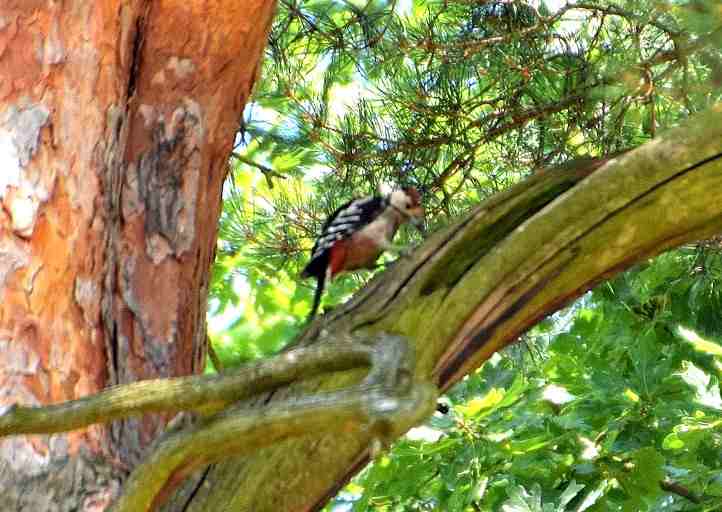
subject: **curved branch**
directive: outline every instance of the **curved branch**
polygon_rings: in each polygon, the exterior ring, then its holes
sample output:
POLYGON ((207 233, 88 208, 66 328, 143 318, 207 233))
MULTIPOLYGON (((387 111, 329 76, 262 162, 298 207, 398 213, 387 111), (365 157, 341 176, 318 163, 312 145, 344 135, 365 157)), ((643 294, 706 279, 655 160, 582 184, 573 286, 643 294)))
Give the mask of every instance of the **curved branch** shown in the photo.
MULTIPOLYGON (((401 260, 343 306, 316 320, 296 342, 302 346, 317 344, 321 331, 357 333, 393 332, 407 337, 415 344, 417 356, 415 374, 419 380, 432 379, 444 390, 544 317, 551 314, 598 283, 641 260, 669 248, 716 234, 722 228, 722 106, 718 106, 635 150, 612 159, 600 167, 598 162, 543 172, 485 202, 460 221, 429 238, 411 257, 401 260)), ((316 510, 367 460, 366 446, 352 434, 332 441, 320 436, 284 443, 283 450, 269 450, 215 466, 208 476, 210 486, 225 480, 235 482, 211 493, 200 490, 195 496, 190 510, 217 510, 231 503, 234 509, 262 512, 316 510), (274 467, 274 486, 268 486, 265 470, 274 467)), ((319 388, 337 387, 341 376, 325 378, 319 388)))

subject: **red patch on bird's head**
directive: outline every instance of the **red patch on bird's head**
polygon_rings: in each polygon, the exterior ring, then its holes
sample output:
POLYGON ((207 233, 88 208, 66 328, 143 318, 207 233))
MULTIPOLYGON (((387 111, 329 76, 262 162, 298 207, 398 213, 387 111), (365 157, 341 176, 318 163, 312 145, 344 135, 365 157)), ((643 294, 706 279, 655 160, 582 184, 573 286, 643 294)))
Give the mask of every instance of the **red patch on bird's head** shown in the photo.
POLYGON ((402 189, 406 195, 412 200, 412 206, 419 206, 421 203, 421 197, 419 191, 414 187, 405 187, 402 189))

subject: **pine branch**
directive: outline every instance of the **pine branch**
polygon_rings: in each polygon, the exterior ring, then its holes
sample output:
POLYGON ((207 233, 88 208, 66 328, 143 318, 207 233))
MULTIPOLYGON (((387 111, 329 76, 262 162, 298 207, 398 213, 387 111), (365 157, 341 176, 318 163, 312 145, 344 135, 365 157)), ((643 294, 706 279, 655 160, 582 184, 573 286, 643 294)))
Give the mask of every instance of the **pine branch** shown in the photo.
POLYGON ((236 152, 232 152, 231 156, 241 162, 258 169, 263 173, 267 181, 269 188, 275 188, 272 179, 273 178, 287 179, 285 175, 280 174, 274 170, 264 165, 254 161, 236 152))

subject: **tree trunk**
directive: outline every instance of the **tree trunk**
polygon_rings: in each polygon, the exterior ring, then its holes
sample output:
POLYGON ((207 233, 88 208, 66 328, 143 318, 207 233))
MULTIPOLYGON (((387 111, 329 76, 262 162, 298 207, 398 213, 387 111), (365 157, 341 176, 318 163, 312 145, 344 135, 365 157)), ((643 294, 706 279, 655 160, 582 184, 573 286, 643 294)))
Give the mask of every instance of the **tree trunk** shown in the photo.
MULTIPOLYGON (((89 395, 109 386, 157 376, 184 375, 200 371, 204 356, 204 312, 226 160, 252 85, 274 5, 260 0, 41 2, 34 0, 5 0, 0 9, 0 384, 3 404, 44 404, 89 395)), ((336 334, 393 332, 406 336, 416 347, 415 377, 446 388, 540 319, 601 280, 658 251, 719 231, 722 217, 722 116, 718 110, 601 168, 541 174, 488 201, 452 227, 432 236, 413 256, 395 265, 347 304, 314 323, 299 341, 302 346, 322 341, 324 332, 336 334)), ((62 435, 14 437, 0 440, 0 510, 104 510, 168 417, 148 416, 62 435)), ((338 434, 312 434, 213 466, 187 485, 167 505, 169 511, 241 510, 258 512, 315 510, 366 460, 369 432, 357 431, 338 434)), ((354 381, 358 371, 305 382, 260 398, 260 405, 300 391, 313 391, 354 381)))
MULTIPOLYGON (((138 0, 63 1, 5 0, 0 5, 0 372, 1 404, 44 404, 86 396, 109 386, 153 377, 185 375, 201 371, 204 363, 206 296, 227 161, 245 104, 252 89, 275 3, 261 0, 162 1, 138 0)), ((13 437, 0 442, 0 510, 104 510, 169 417, 149 416, 61 435, 13 437)))

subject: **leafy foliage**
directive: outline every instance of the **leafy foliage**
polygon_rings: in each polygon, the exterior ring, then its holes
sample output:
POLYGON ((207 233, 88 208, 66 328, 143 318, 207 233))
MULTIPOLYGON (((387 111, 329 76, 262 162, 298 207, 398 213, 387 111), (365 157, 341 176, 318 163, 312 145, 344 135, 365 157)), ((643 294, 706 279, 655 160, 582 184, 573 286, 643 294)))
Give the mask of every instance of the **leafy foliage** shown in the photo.
MULTIPOLYGON (((423 193, 430 230, 447 224, 473 205, 539 169, 583 157, 607 155, 648 142, 662 129, 722 99, 722 13, 716 0, 631 0, 575 2, 520 0, 441 1, 401 0, 386 1, 282 0, 271 32, 262 79, 244 117, 225 194, 209 310, 212 343, 225 366, 277 352, 296 333, 311 305, 312 288, 297 277, 324 218, 349 197, 374 192, 381 182, 417 186, 423 193)), ((540 324, 522 340, 459 384, 448 397, 453 413, 432 418, 422 437, 406 438, 362 473, 328 508, 335 510, 564 511, 601 510, 715 510, 722 498, 720 394, 722 273, 718 240, 666 254, 602 285, 569 308, 540 324)), ((332 282, 325 305, 344 302, 370 275, 359 273, 332 282)), ((400 242, 415 242, 413 233, 402 232, 400 242)))
MULTIPOLYGON (((478 2, 417 1, 413 0, 356 2, 282 0, 271 32, 264 73, 243 120, 227 196, 235 198, 224 211, 216 280, 220 311, 232 297, 232 275, 240 269, 265 289, 276 284, 301 302, 310 302, 310 285, 294 281, 327 214, 351 197, 374 192, 382 182, 415 186, 422 191, 430 230, 447 223, 473 205, 544 166, 562 163, 575 158, 610 154, 648 141, 661 129, 718 101, 722 95, 722 31, 715 1, 676 2, 657 0, 575 3, 493 0, 478 2)), ((331 286, 329 303, 337 303, 363 282, 363 278, 345 278, 331 286)))

